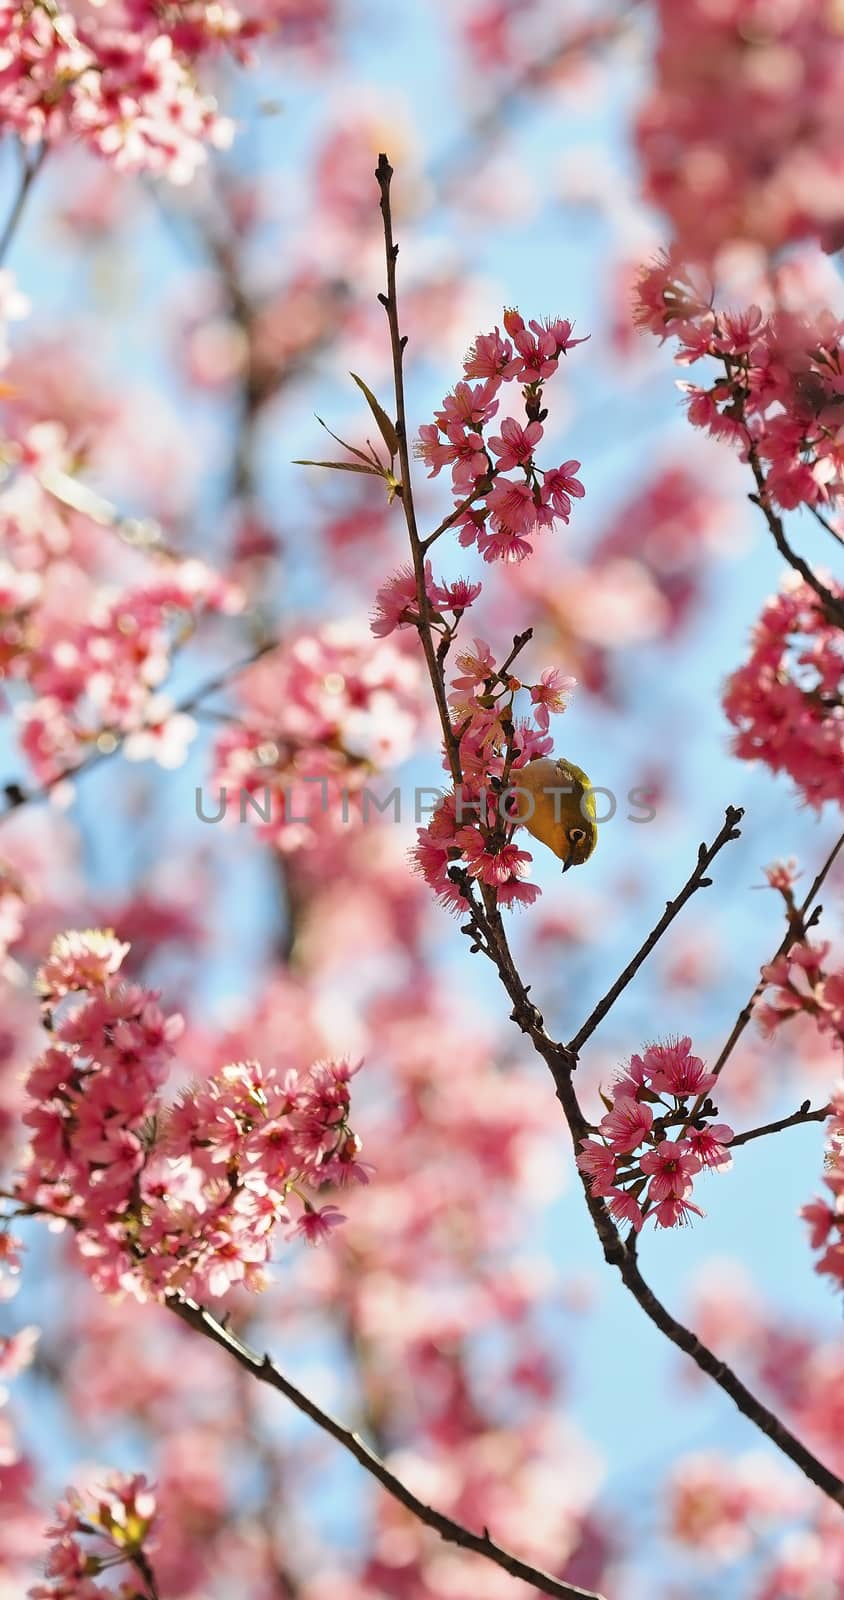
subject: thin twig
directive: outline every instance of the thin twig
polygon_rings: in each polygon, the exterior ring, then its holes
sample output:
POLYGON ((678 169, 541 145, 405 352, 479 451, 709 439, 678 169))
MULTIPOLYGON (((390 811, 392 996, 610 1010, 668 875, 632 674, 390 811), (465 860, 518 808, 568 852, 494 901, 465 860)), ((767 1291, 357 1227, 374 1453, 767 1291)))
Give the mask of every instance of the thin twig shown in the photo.
MULTIPOLYGON (((486 484, 483 489, 477 488, 462 501, 458 503, 450 514, 444 518, 438 526, 420 542, 423 553, 427 554, 428 549, 478 500, 488 492, 486 484)), ((493 477, 497 475, 493 471, 489 476, 493 477)))
POLYGON ((796 1112, 780 1119, 733 1136, 729 1145, 729 1150, 770 1134, 775 1134, 798 1125, 826 1121, 832 1112, 832 1107, 828 1105, 820 1108, 811 1108, 810 1100, 806 1100, 796 1112))
POLYGON ((0 236, 0 265, 5 260, 26 204, 27 199, 34 182, 43 165, 47 155, 48 146, 45 141, 32 156, 22 154, 22 168, 18 189, 5 225, 0 236))
POLYGON ((840 544, 844 547, 844 535, 833 526, 821 512, 814 506, 809 506, 808 508, 819 524, 840 544))
MULTIPOLYGON (((625 1285, 644 1312, 669 1340, 691 1358, 734 1402, 740 1411, 767 1437, 825 1494, 840 1508, 844 1510, 844 1482, 813 1455, 790 1431, 778 1416, 767 1408, 742 1382, 729 1366, 669 1312, 644 1279, 637 1263, 635 1250, 624 1243, 602 1200, 592 1194, 588 1175, 578 1172, 588 1208, 601 1244, 605 1260, 617 1269, 625 1285)), ((588 1126, 580 1108, 572 1077, 567 1077, 558 1090, 575 1146, 588 1136, 588 1126)))
POLYGON ((79 512, 98 525, 110 530, 128 547, 177 560, 183 559, 178 552, 166 542, 161 526, 153 518, 134 518, 122 514, 117 507, 88 485, 72 475, 56 469, 46 469, 39 474, 40 485, 62 505, 79 512))
POLYGON ((533 628, 529 627, 521 633, 514 636, 512 647, 510 652, 498 671, 498 678, 503 681, 517 657, 533 637, 533 628))
POLYGON ((448 761, 455 788, 460 786, 462 779, 458 745, 451 722, 443 678, 438 668, 431 626, 431 611, 425 578, 425 558, 417 523, 412 486, 404 387, 403 362, 406 341, 400 333, 396 282, 396 264, 398 248, 393 236, 390 197, 390 188, 393 172, 386 155, 381 153, 376 171, 376 178, 380 189, 387 270, 387 294, 378 296, 387 313, 390 337, 396 407, 396 431, 398 439, 402 486, 401 499, 409 535, 416 583, 419 612, 419 632, 435 698, 448 761))
POLYGON ((749 497, 762 511, 777 548, 785 560, 803 579, 819 598, 828 619, 836 626, 844 628, 844 601, 819 579, 812 568, 792 547, 786 537, 782 520, 774 511, 769 500, 766 480, 755 443, 751 440, 748 446, 748 458, 757 487, 757 494, 749 497))
POLYGON ((362 1440, 360 1436, 323 1409, 288 1380, 268 1355, 259 1356, 196 1302, 171 1295, 166 1304, 188 1326, 220 1346, 255 1378, 278 1391, 351 1454, 384 1489, 416 1518, 447 1542, 485 1557, 511 1575, 560 1600, 603 1600, 598 1594, 566 1583, 524 1561, 492 1540, 487 1531, 476 1534, 419 1499, 362 1440))
POLYGON ((743 809, 730 806, 726 809, 724 825, 711 845, 700 844, 696 865, 683 888, 674 900, 667 902, 665 911, 637 952, 582 1026, 569 1042, 568 1049, 576 1055, 627 987, 680 911, 695 892, 710 885, 712 881, 706 874, 707 869, 726 843, 739 837, 739 824, 743 816, 743 809))

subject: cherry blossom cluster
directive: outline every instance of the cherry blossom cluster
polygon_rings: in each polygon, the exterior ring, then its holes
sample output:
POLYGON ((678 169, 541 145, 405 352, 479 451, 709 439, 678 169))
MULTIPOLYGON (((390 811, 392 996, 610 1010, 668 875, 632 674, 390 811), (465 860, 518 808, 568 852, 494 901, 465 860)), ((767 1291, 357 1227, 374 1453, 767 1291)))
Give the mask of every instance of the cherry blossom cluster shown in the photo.
POLYGON ((130 1293, 142 1301, 176 1291, 196 1297, 224 1295, 235 1283, 259 1289, 278 1225, 314 1243, 344 1220, 337 1207, 310 1198, 324 1186, 365 1180, 357 1139, 348 1123, 351 1068, 346 1062, 319 1062, 304 1074, 277 1071, 248 1060, 229 1064, 168 1102, 162 1092, 182 1028, 181 1016, 162 1012, 156 993, 121 979, 120 969, 129 948, 110 933, 93 931, 60 935, 37 978, 51 1040, 28 1077, 30 1145, 14 1196, 26 1209, 68 1221, 81 1257, 96 1286, 107 1293, 130 1293))
POLYGON ((46 1581, 29 1589, 29 1600, 155 1600, 157 1586, 147 1552, 154 1539, 157 1513, 156 1494, 143 1476, 111 1473, 101 1487, 84 1494, 70 1487, 57 1508, 54 1524, 47 1531, 51 1542, 46 1561, 46 1581), (113 1572, 122 1573, 118 1589, 109 1582, 113 1572), (104 1585, 97 1581, 102 1574, 109 1575, 104 1585))
POLYGON ((318 41, 334 16, 333 0, 239 0, 236 5, 227 0, 147 0, 96 0, 97 5, 108 7, 108 13, 139 32, 153 28, 166 31, 180 55, 192 61, 223 48, 234 50, 241 59, 250 60, 250 45, 261 36, 280 34, 285 41, 308 43, 318 41))
POLYGON ((796 943, 787 951, 761 969, 761 978, 766 987, 762 998, 754 1005, 754 1017, 765 1034, 770 1035, 785 1022, 798 1015, 811 1016, 820 1031, 829 1034, 844 1046, 844 968, 829 973, 824 967, 831 948, 829 942, 814 943, 807 938, 796 943))
POLYGON ((246 16, 243 4, 234 5, 228 0, 210 4, 205 0, 97 0, 111 22, 119 20, 126 26, 140 33, 165 30, 172 39, 174 47, 183 57, 193 60, 222 46, 240 45, 256 37, 261 31, 261 25, 255 16, 246 16))
POLYGON ((732 241, 753 241, 769 252, 803 237, 819 237, 827 248, 838 249, 844 236, 844 47, 840 7, 831 0, 657 0, 658 29, 655 84, 638 117, 637 138, 647 198, 668 213, 679 248, 692 259, 711 260, 732 241))
POLYGON ((443 904, 458 913, 468 904, 460 879, 476 880, 491 889, 498 906, 511 908, 531 905, 542 891, 526 879, 533 857, 514 842, 520 771, 532 760, 549 754, 553 745, 548 733, 551 714, 563 713, 575 681, 557 669, 546 670, 535 685, 524 684, 506 667, 498 667, 488 642, 476 638, 471 646, 455 657, 456 672, 448 699, 452 729, 459 753, 463 780, 459 790, 445 793, 426 828, 419 829, 412 861, 443 904), (530 692, 530 714, 516 718, 514 696, 524 688, 530 692))
MULTIPOLYGON (((768 600, 753 631, 749 658, 729 677, 722 696, 725 713, 736 729, 732 749, 743 759, 762 761, 776 773, 788 773, 808 804, 819 810, 826 800, 844 804, 844 647, 841 631, 830 622, 815 591, 790 573, 776 596, 768 600)), ((844 588, 833 586, 833 592, 844 594, 844 588)))
POLYGON ((778 310, 766 316, 756 304, 739 311, 715 310, 710 286, 695 279, 671 252, 644 270, 639 280, 634 315, 638 323, 664 340, 672 336, 679 342, 675 357, 680 365, 692 365, 707 357, 718 365, 710 383, 682 383, 691 423, 737 446, 744 459, 753 458, 764 471, 765 492, 771 503, 787 511, 802 505, 835 510, 844 493, 844 434, 841 421, 841 396, 844 391, 844 326, 827 310, 816 315, 778 310))
POLYGON ((586 492, 576 475, 581 463, 572 459, 553 469, 539 469, 533 453, 543 437, 544 383, 556 373, 560 357, 585 340, 572 337, 572 323, 560 318, 525 323, 518 311, 504 311, 504 336, 498 328, 477 338, 464 362, 464 378, 446 398, 433 423, 421 426, 416 454, 428 465, 431 478, 450 466, 456 507, 471 501, 453 520, 463 547, 476 545, 486 560, 520 561, 532 553, 534 537, 557 522, 569 523, 573 500, 586 492), (499 434, 485 433, 499 409, 499 392, 507 381, 521 385, 524 421, 509 416, 501 422, 499 434))
MULTIPOLYGON (((348 964, 351 921, 360 918, 359 949, 391 898, 404 913, 401 926, 413 956, 413 969, 392 982, 392 963, 380 963, 385 985, 361 1011, 369 1093, 367 1145, 378 1178, 354 1193, 354 1229, 337 1230, 332 1250, 297 1252, 253 1306, 262 1329, 283 1328, 291 1349, 334 1325, 342 1305, 344 1334, 356 1349, 361 1406, 380 1404, 407 1477, 423 1475, 442 1510, 473 1522, 499 1497, 511 1537, 527 1526, 524 1548, 538 1565, 571 1568, 571 1579, 609 1592, 601 1577, 612 1562, 612 1523, 599 1498, 602 1464, 588 1439, 551 1404, 569 1354, 549 1332, 548 1306, 564 1302, 568 1319, 583 1317, 588 1294, 577 1274, 561 1280, 541 1259, 524 1257, 525 1228, 563 1181, 544 1083, 525 1061, 500 1065, 490 1018, 464 1004, 458 1013, 439 990, 426 957, 428 922, 407 913, 432 909, 423 884, 399 872, 395 850, 381 890, 373 887, 372 858, 376 845, 396 846, 393 828, 365 838, 348 834, 336 843, 322 894, 336 896, 336 912, 317 911, 318 947, 301 937, 298 979, 277 970, 241 1027, 262 1054, 270 1037, 307 1059, 323 1047, 318 1036, 299 1046, 300 1031, 313 1026, 310 982, 330 943, 348 964), (278 1036, 279 1008, 290 1007, 298 983, 295 1035, 278 1036), (342 856, 360 858, 354 888, 342 874, 342 856), (559 1461, 576 1452, 578 1472, 560 1479, 559 1461)), ((106 1436, 144 1440, 143 1464, 162 1508, 150 1554, 160 1597, 213 1596, 220 1572, 237 1569, 239 1594, 271 1595, 278 1565, 242 1509, 242 1487, 231 1458, 255 1460, 256 1447, 238 1369, 178 1319, 146 1307, 139 1340, 137 1308, 130 1299, 117 1302, 77 1284, 62 1321, 44 1330, 43 1366, 63 1358, 63 1394, 73 1417, 94 1418, 106 1436)), ((396 1511, 379 1495, 368 1536, 346 1566, 354 1594, 382 1590, 384 1572, 394 1571, 396 1511)), ((414 1592, 435 1591, 441 1556, 424 1528, 402 1517, 401 1573, 414 1592)), ((462 1552, 452 1558, 462 1594, 485 1591, 481 1558, 462 1552)), ((291 1510, 309 1505, 314 1475, 309 1470, 292 1488, 291 1510)), ((213 1042, 215 1063, 238 1043, 218 1035, 213 1042)), ((315 1600, 325 1581, 318 1570, 302 1591, 315 1600)), ((195 1047, 207 1052, 208 1040, 199 1021, 195 1047)), ((38 1549, 43 1519, 37 1518, 30 1542, 38 1549)), ((11 1541, 0 1518, 0 1555, 11 1541)), ((185 1034, 179 1052, 188 1058, 192 1044, 185 1034)), ((239 1296, 238 1321, 250 1309, 239 1296)))
MULTIPOLYGON (((375 607, 370 624, 372 633, 377 637, 385 637, 399 629, 420 626, 420 615, 415 574, 409 563, 399 569, 379 587, 375 599, 375 607)), ((481 593, 481 583, 462 579, 449 583, 439 583, 434 580, 431 563, 426 561, 424 565, 426 594, 428 603, 428 619, 435 631, 449 639, 464 611, 472 605, 481 593), (447 623, 445 613, 451 613, 452 623, 447 623)))
MULTIPOLYGON (((136 31, 128 31, 125 16, 82 22, 69 10, 44 0, 0 0, 0 126, 13 130, 28 144, 54 144, 76 137, 121 170, 160 174, 179 184, 189 182, 206 155, 208 145, 225 146, 232 137, 232 123, 219 115, 214 101, 198 89, 189 60, 161 24, 162 6, 149 6, 136 31)), ((226 31, 226 6, 201 8, 219 17, 221 30, 226 31)), ((194 31, 189 42, 202 43, 194 31)))
POLYGON ((844 1082, 834 1087, 829 1099, 832 1114, 825 1126, 825 1139, 824 1183, 831 1198, 817 1198, 801 1208, 801 1216, 809 1226, 811 1248, 819 1254, 814 1267, 817 1272, 832 1279, 840 1289, 844 1289, 844 1082))
MULTIPOLYGON (((3 480, 0 495, 0 677, 8 686, 21 729, 21 743, 39 782, 52 782, 77 765, 93 748, 111 749, 122 739, 129 759, 155 758, 163 766, 177 766, 196 730, 191 717, 177 713, 161 689, 177 649, 186 643, 204 616, 239 613, 244 599, 238 587, 198 559, 182 559, 165 548, 142 553, 121 542, 99 508, 113 509, 87 490, 77 473, 87 451, 61 421, 46 419, 21 396, 9 409, 0 451, 3 480)), ((0 279, 0 319, 22 316, 24 307, 9 274, 0 279)), ((84 434, 94 418, 77 419, 84 434)))
POLYGON ((39 782, 51 782, 74 767, 94 748, 112 748, 121 739, 128 759, 155 759, 165 767, 179 765, 197 728, 189 716, 178 713, 160 687, 170 672, 174 650, 188 639, 204 614, 236 611, 241 604, 237 591, 204 563, 194 559, 164 563, 146 579, 116 592, 105 586, 88 594, 86 605, 60 604, 52 575, 3 563, 0 567, 0 671, 10 684, 25 684, 31 697, 16 704, 21 744, 39 782))
POLYGON ((667 1485, 667 1512, 671 1537, 682 1547, 706 1556, 710 1562, 721 1564, 746 1559, 753 1551, 756 1540, 763 1532, 769 1535, 804 1506, 801 1489, 779 1463, 758 1451, 733 1460, 714 1452, 702 1452, 684 1457, 672 1468, 667 1485))
POLYGON ((576 1164, 589 1180, 592 1194, 605 1199, 613 1219, 640 1229, 647 1215, 653 1215, 657 1227, 679 1226, 704 1213, 690 1198, 695 1177, 705 1168, 722 1172, 732 1164, 726 1147, 734 1135, 728 1125, 711 1121, 716 1112, 708 1096, 718 1080, 692 1052, 691 1039, 686 1037, 648 1046, 641 1056, 635 1054, 604 1100, 608 1110, 598 1125, 597 1136, 583 1140, 576 1164))
POLYGON ((242 703, 237 725, 223 731, 216 744, 209 810, 224 806, 230 817, 250 821, 264 838, 286 853, 311 846, 363 816, 366 784, 377 773, 409 756, 425 708, 420 665, 406 649, 381 638, 373 640, 364 626, 354 623, 332 623, 294 638, 238 680, 242 703))

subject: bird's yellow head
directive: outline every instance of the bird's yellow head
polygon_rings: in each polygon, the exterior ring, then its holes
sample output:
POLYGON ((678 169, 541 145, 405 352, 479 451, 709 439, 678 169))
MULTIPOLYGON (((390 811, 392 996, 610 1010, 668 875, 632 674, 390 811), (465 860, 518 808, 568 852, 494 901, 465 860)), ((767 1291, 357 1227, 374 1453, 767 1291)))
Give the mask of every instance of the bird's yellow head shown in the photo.
POLYGON ((587 775, 579 767, 565 759, 539 758, 512 773, 511 782, 515 790, 512 813, 532 835, 549 848, 563 863, 563 871, 586 862, 594 851, 597 841, 597 828, 595 799, 587 775))

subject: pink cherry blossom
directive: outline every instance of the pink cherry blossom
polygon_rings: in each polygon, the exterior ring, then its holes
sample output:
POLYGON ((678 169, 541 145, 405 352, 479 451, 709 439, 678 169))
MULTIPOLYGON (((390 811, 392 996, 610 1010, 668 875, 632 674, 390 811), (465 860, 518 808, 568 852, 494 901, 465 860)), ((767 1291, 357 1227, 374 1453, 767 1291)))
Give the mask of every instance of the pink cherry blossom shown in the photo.
POLYGON ((307 1074, 280 1074, 253 1061, 232 1062, 168 1105, 160 1095, 181 1030, 181 1018, 163 1015, 152 993, 122 981, 119 968, 129 948, 107 933, 70 934, 59 937, 39 976, 40 991, 52 1006, 74 995, 53 1017, 53 1041, 30 1075, 28 1087, 33 1103, 24 1118, 32 1141, 14 1192, 28 1208, 72 1219, 76 1248, 96 1284, 111 1294, 132 1292, 138 1299, 159 1298, 174 1289, 190 1295, 223 1296, 233 1285, 260 1288, 271 1250, 274 1224, 290 1222, 290 1195, 299 1198, 307 1219, 298 1229, 313 1243, 344 1220, 335 1206, 315 1207, 305 1192, 333 1181, 367 1182, 368 1173, 358 1158, 361 1145, 349 1126, 350 1080, 357 1068, 344 1061, 316 1062, 307 1074))
POLYGON ((717 1123, 700 1128, 691 1127, 686 1136, 686 1141, 692 1153, 703 1165, 717 1171, 727 1170, 732 1164, 732 1157, 726 1147, 734 1136, 733 1131, 727 1124, 717 1123))
POLYGON ((600 1126, 615 1152, 620 1154, 637 1148, 647 1137, 653 1121, 653 1114, 650 1106, 631 1097, 624 1096, 617 1101, 612 1111, 602 1118, 600 1126))
POLYGON ((608 1209, 614 1221, 619 1224, 625 1222, 630 1223, 636 1232, 640 1232, 644 1220, 641 1207, 632 1192, 617 1188, 610 1188, 607 1192, 608 1209))
POLYGON ((582 1143, 577 1159, 577 1164, 580 1170, 588 1174, 591 1180, 592 1192, 599 1195, 609 1194, 616 1178, 616 1155, 610 1146, 586 1138, 582 1143))
POLYGON ((692 1178, 701 1170, 701 1163, 698 1157, 691 1152, 686 1141, 666 1140, 660 1142, 656 1149, 645 1154, 640 1161, 641 1170, 651 1177, 648 1192, 650 1200, 658 1203, 664 1200, 685 1198, 691 1192, 692 1178))
POLYGON ((543 731, 547 731, 550 724, 550 715, 564 711, 571 691, 576 687, 576 679, 563 673, 556 667, 543 672, 538 684, 532 686, 530 693, 533 705, 537 708, 535 714, 537 726, 543 731))
POLYGON ((691 1053, 691 1037, 685 1036, 667 1043, 650 1045, 640 1058, 633 1058, 636 1065, 641 1058, 641 1073, 655 1092, 671 1094, 679 1098, 706 1094, 716 1083, 715 1075, 706 1071, 702 1060, 691 1053))
POLYGON ((345 1221, 343 1214, 335 1207, 328 1205, 321 1208, 307 1207, 298 1218, 295 1231, 310 1245, 315 1245, 331 1235, 333 1230, 345 1221))
POLYGON ((498 459, 498 470, 505 472, 530 461, 536 446, 544 436, 541 424, 537 422, 530 422, 523 428, 513 419, 507 418, 502 424, 501 435, 490 438, 488 447, 498 459))
POLYGON ((652 1214, 654 1218, 656 1226, 663 1228, 675 1227, 688 1225, 694 1216, 702 1217, 706 1214, 695 1204, 686 1197, 681 1197, 670 1195, 654 1206, 652 1214))

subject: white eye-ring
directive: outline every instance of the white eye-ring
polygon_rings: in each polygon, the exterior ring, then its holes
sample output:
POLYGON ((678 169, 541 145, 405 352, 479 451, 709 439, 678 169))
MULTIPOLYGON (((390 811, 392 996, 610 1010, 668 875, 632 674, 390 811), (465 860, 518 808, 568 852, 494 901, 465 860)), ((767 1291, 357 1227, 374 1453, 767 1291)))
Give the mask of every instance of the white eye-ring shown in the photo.
POLYGON ((577 827, 576 827, 569 830, 568 837, 571 843, 576 844, 583 841, 586 837, 585 830, 577 827))

